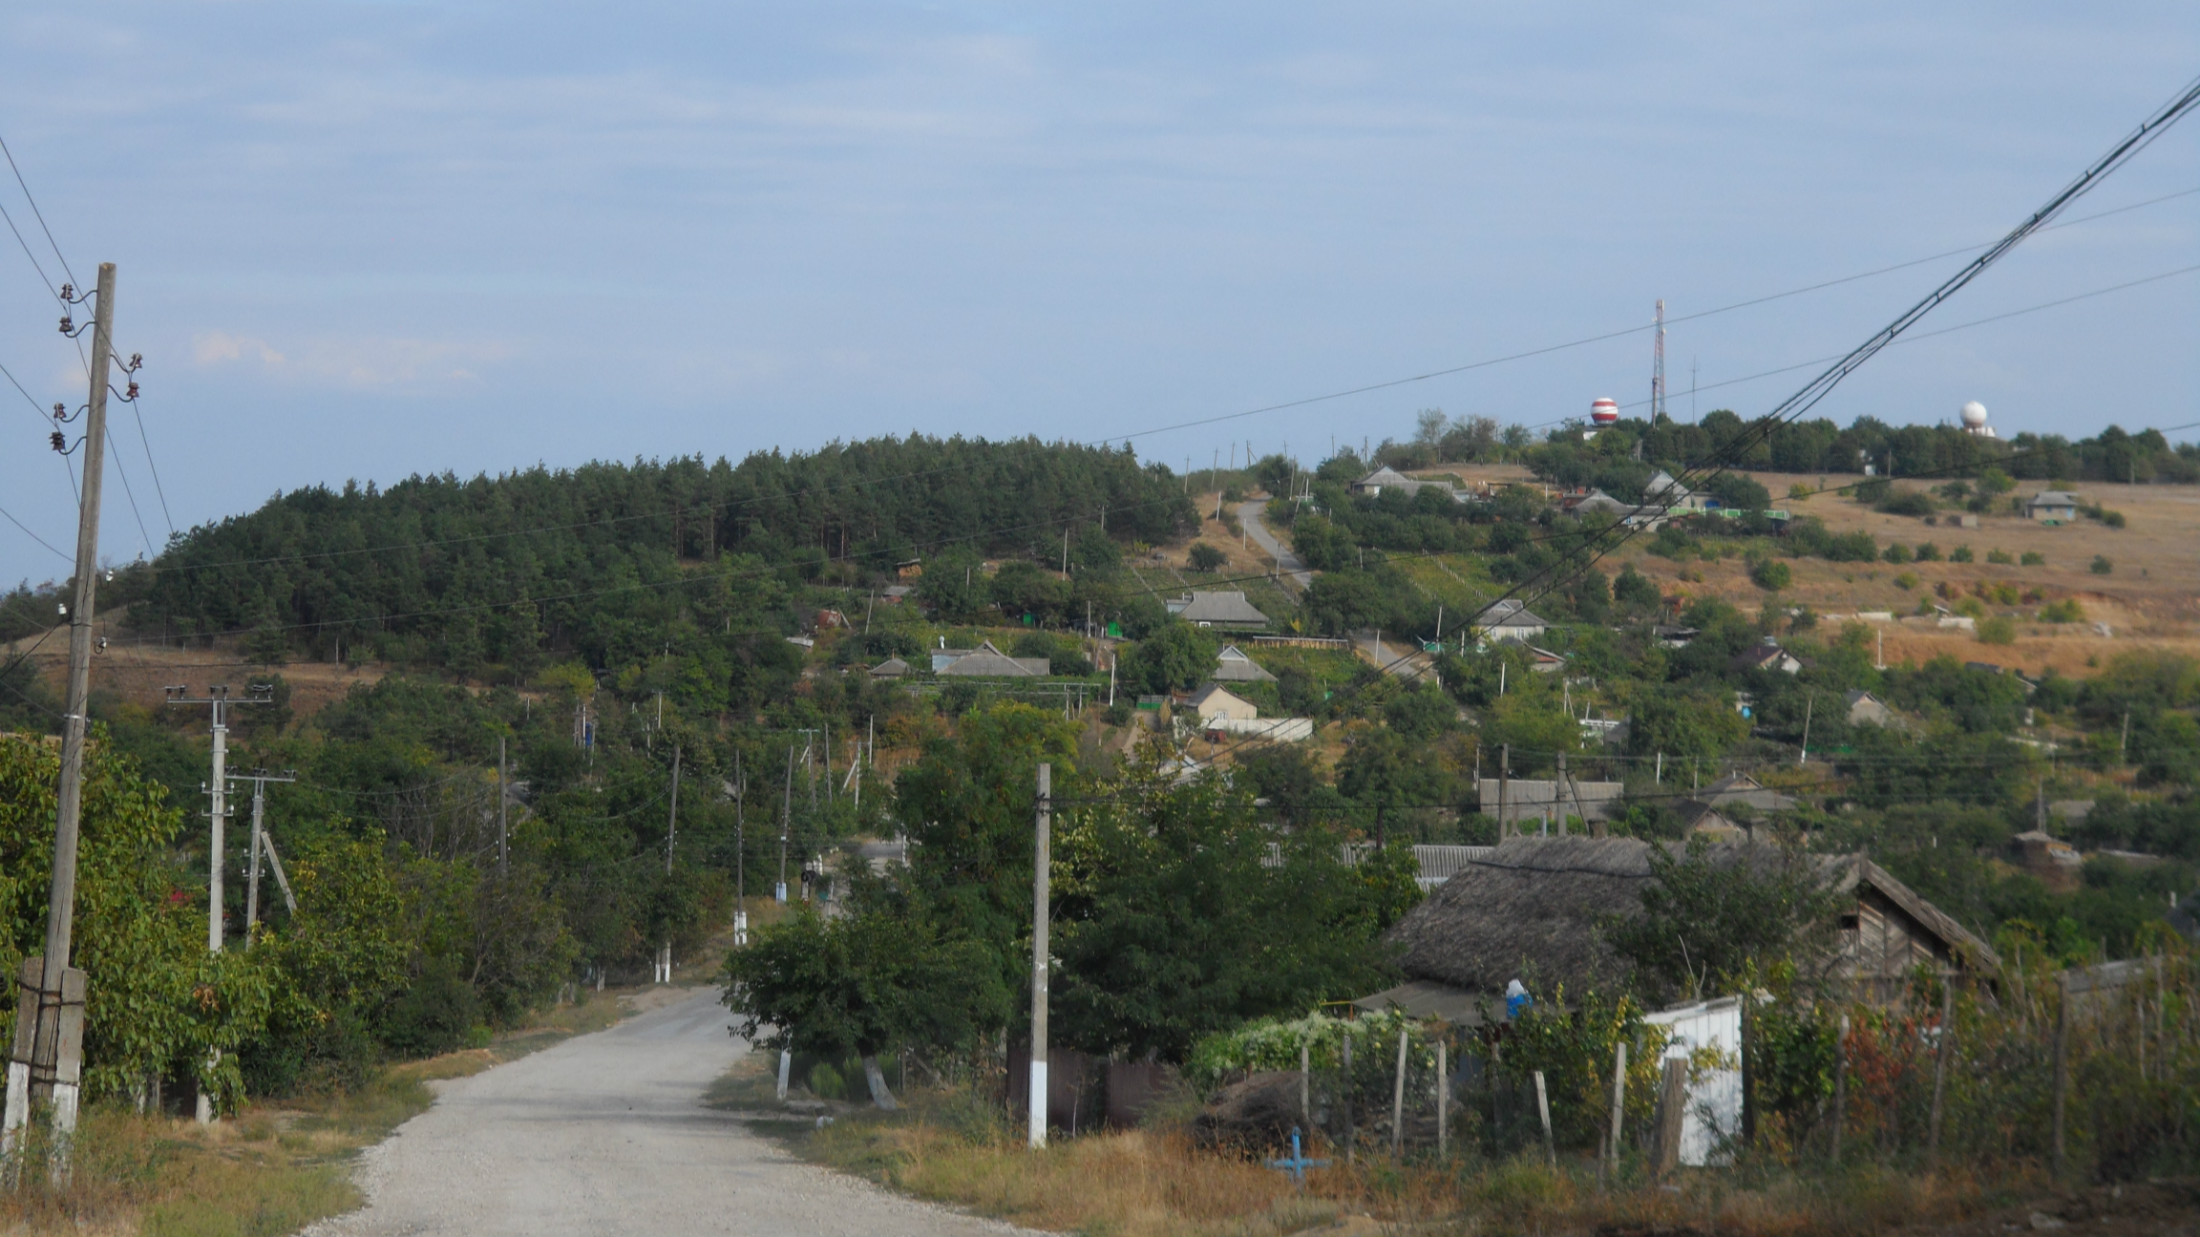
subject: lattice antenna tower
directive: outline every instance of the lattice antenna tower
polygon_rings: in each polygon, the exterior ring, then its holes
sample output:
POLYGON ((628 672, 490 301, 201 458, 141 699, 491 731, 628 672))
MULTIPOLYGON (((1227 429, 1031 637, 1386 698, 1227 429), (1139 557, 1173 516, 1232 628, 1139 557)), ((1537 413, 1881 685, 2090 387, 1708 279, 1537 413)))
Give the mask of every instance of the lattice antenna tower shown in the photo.
POLYGON ((1650 404, 1650 422, 1655 425, 1666 417, 1665 332, 1665 307, 1662 298, 1656 301, 1655 314, 1653 369, 1650 404))

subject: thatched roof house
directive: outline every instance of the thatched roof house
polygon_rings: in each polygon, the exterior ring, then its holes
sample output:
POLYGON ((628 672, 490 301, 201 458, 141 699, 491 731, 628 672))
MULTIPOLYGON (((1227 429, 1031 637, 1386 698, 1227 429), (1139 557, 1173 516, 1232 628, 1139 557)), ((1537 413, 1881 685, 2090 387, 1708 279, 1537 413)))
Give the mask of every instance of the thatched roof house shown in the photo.
MULTIPOLYGON (((1500 1006, 1506 983, 1518 977, 1534 992, 1621 988, 1629 980, 1629 965, 1607 945, 1603 925, 1609 917, 1640 914, 1642 892, 1653 878, 1649 843, 1636 838, 1516 837, 1465 861, 1458 872, 1390 930, 1389 939, 1404 949, 1400 963, 1410 983, 1362 1000, 1364 1008, 1431 1003, 1449 989, 1449 1004, 1486 996, 1500 1006)), ((1946 972, 1999 968, 1992 948, 1875 864, 1860 856, 1809 856, 1842 898, 1831 977, 1854 982, 1862 997, 1891 996, 1920 962, 1946 972)), ((1788 858, 1774 846, 1732 841, 1711 847, 1713 862, 1746 863, 1766 872, 1788 858)))

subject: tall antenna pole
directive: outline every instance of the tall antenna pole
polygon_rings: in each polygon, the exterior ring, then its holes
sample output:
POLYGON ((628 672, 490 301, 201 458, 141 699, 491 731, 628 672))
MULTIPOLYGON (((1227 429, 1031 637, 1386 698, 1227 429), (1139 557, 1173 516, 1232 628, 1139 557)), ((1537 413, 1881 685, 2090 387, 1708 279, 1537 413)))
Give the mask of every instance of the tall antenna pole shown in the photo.
POLYGON ((1662 298, 1656 301, 1655 314, 1654 352, 1650 407, 1650 422, 1655 425, 1666 417, 1665 338, 1665 307, 1662 298))

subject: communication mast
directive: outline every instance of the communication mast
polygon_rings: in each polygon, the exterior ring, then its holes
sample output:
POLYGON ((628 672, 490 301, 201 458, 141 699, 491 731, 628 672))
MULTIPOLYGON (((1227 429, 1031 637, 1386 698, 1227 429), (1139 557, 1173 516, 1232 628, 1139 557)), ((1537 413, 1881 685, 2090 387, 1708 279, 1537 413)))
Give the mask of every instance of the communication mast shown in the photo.
POLYGON ((1649 419, 1653 425, 1664 419, 1666 415, 1665 344, 1664 303, 1660 298, 1656 301, 1655 314, 1654 350, 1649 419))

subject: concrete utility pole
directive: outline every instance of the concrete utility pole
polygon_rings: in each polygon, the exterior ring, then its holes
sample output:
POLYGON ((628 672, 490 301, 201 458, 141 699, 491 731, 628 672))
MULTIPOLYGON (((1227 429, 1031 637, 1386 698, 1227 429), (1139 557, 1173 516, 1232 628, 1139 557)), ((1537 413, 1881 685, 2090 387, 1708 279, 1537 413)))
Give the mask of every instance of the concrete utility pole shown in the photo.
POLYGON ((79 1099, 84 988, 84 972, 69 966, 80 830, 83 757, 87 720, 89 663, 93 650, 100 508, 116 270, 112 263, 101 263, 97 278, 80 492, 79 524, 70 619, 69 661, 57 797, 57 813, 44 952, 39 958, 26 958, 19 978, 18 1015, 10 1057, 4 1115, 0 1117, 0 1151, 11 1187, 17 1176, 15 1155, 33 1100, 51 1102, 56 1140, 51 1168, 57 1179, 66 1179, 79 1099))
MULTIPOLYGON (((669 878, 673 872, 676 835, 677 809, 683 748, 676 743, 672 768, 669 801, 665 872, 669 878)), ((669 938, 662 943, 657 961, 657 983, 672 983, 672 950, 669 938)))
MULTIPOLYGON (((206 698, 187 697, 187 686, 172 686, 164 690, 168 703, 180 705, 207 704, 211 711, 211 781, 209 785, 209 873, 208 952, 221 953, 224 947, 225 866, 226 862, 225 825, 228 814, 226 765, 227 709, 235 705, 272 703, 272 698, 264 687, 253 685, 250 696, 232 700, 227 685, 212 685, 206 698)), ((210 1123, 215 1117, 210 1097, 202 1092, 198 1097, 196 1115, 200 1124, 210 1123)))
POLYGON ((778 874, 775 889, 775 900, 783 906, 787 900, 787 888, 785 878, 789 834, 791 823, 792 782, 794 763, 794 751, 791 743, 787 750, 787 762, 785 788, 785 796, 783 800, 782 827, 780 839, 778 874))
POLYGON ((499 736, 498 779, 498 863, 500 876, 508 875, 508 777, 506 740, 504 736, 499 736))
POLYGON ((742 753, 737 745, 734 752, 736 765, 734 784, 729 788, 734 798, 737 819, 736 836, 736 909, 734 925, 736 947, 746 945, 748 925, 745 903, 745 780, 742 769, 742 753))
POLYGON ((1048 995, 1051 841, 1050 832, 1051 765, 1045 761, 1037 765, 1037 803, 1035 827, 1034 906, 1031 1053, 1029 1081, 1029 1145, 1032 1150, 1044 1149, 1047 1140, 1048 1028, 1048 995))
MULTIPOLYGON (((253 782, 251 830, 248 849, 248 885, 245 929, 247 947, 251 941, 251 932, 258 919, 260 862, 262 850, 269 845, 264 828, 265 785, 270 782, 287 783, 296 781, 294 773, 271 775, 257 768, 253 773, 234 780, 253 782)), ((284 881, 285 892, 288 899, 287 881, 284 881)), ((293 901, 290 908, 295 912, 293 901)))

